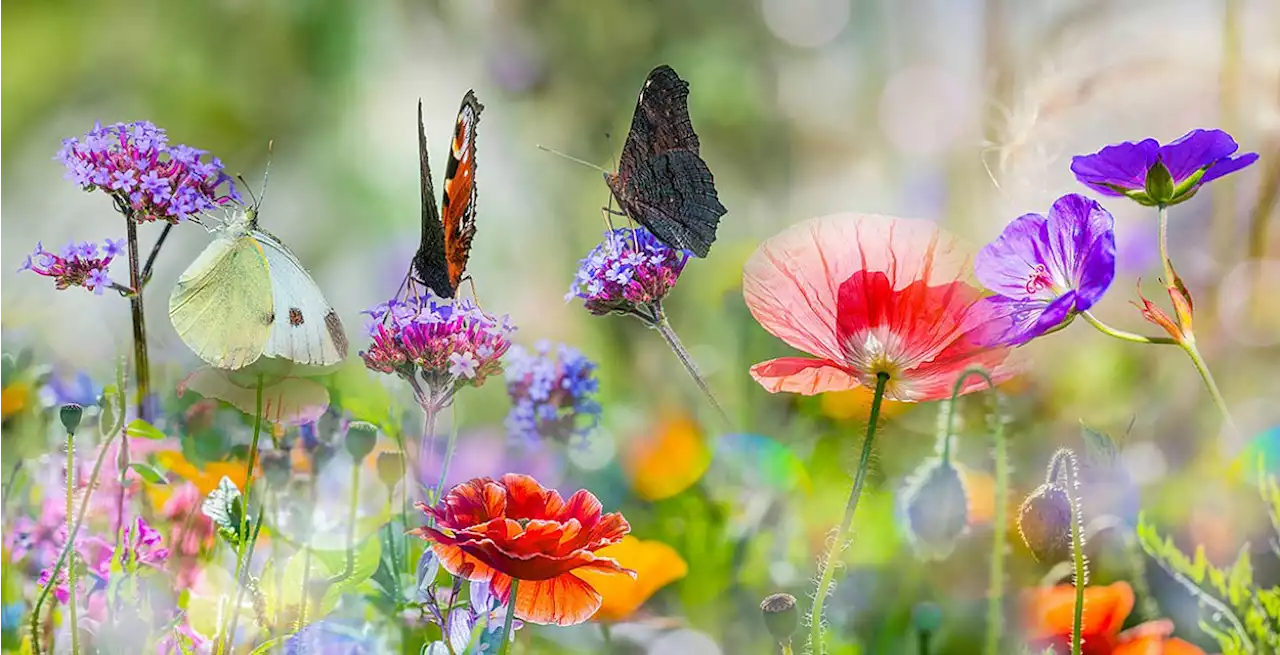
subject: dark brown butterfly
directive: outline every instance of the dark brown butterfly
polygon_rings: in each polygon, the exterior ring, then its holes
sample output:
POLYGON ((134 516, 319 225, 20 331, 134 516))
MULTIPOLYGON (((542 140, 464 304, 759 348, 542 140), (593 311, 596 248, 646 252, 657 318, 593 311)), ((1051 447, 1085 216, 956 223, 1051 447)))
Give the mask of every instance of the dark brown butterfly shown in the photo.
POLYGON ((411 276, 443 298, 452 298, 466 275, 466 268, 476 228, 476 138, 478 121, 483 108, 472 91, 468 91, 462 101, 457 118, 446 170, 441 208, 437 208, 429 164, 421 101, 418 107, 422 218, 420 245, 412 261, 411 276))
POLYGON ((706 257, 715 238, 719 219, 728 211, 718 199, 712 173, 699 154, 699 140, 692 126, 687 103, 689 84, 680 78, 673 69, 664 65, 656 68, 649 74, 639 95, 630 131, 622 151, 618 172, 605 174, 605 179, 623 212, 652 232, 657 238, 673 247, 689 250, 699 257, 706 257))

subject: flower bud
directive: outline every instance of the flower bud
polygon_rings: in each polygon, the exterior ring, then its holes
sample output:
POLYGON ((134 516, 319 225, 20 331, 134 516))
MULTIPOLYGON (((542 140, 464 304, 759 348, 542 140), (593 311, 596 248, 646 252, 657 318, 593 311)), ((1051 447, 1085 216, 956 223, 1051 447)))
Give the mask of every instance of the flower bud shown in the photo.
POLYGON ((377 440, 377 427, 365 421, 356 421, 349 425, 345 441, 346 449, 357 464, 363 460, 372 450, 377 440))
POLYGON ((281 490, 287 486, 292 473, 292 464, 290 455, 287 451, 279 450, 268 450, 260 453, 259 457, 264 477, 268 486, 274 490, 281 490))
POLYGON ((912 624, 916 630, 921 633, 935 633, 940 629, 943 619, 943 613, 941 607, 936 603, 926 601, 917 604, 913 607, 911 615, 912 624))
POLYGON ((775 640, 780 643, 790 643, 792 636, 799 627, 799 615, 795 596, 783 593, 776 593, 765 598, 760 605, 766 627, 775 640))
POLYGON ((393 488, 401 481, 404 458, 402 453, 398 451, 379 452, 376 461, 376 465, 379 478, 383 484, 389 488, 393 488))
POLYGON ((1028 548, 1038 561, 1049 562, 1063 561, 1069 557, 1071 548, 1072 504, 1066 490, 1054 482, 1046 482, 1030 494, 1021 505, 1018 517, 1019 532, 1028 548))
POLYGON ((1158 205, 1168 204, 1174 197, 1175 184, 1169 170, 1162 162, 1158 161, 1147 171, 1144 187, 1145 194, 1152 202, 1158 205))
POLYGON ((73 403, 63 404, 60 410, 60 419, 68 434, 74 434, 81 421, 83 410, 79 404, 73 403))
POLYGON ((968 502, 966 489, 958 471, 949 461, 932 458, 925 461, 917 471, 903 493, 903 510, 905 529, 919 557, 928 560, 941 560, 950 555, 957 541, 966 531, 968 523, 968 502))

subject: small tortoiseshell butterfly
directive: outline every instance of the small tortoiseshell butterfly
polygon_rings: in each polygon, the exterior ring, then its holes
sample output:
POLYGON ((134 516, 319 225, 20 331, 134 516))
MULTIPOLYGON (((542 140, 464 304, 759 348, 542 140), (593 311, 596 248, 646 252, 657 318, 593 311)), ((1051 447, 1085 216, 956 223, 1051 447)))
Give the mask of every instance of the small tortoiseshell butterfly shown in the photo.
POLYGON ((443 298, 453 298, 466 275, 466 267, 476 229, 476 137, 478 121, 483 108, 471 90, 463 98, 457 118, 446 170, 441 208, 437 208, 429 164, 421 101, 418 106, 418 118, 422 214, 421 243, 412 261, 411 277, 443 298))
POLYGON ((656 68, 649 74, 639 95, 630 131, 622 151, 618 172, 605 174, 605 179, 624 213, 651 231, 657 238, 673 247, 689 250, 699 257, 706 257, 715 238, 719 219, 728 211, 718 199, 712 173, 699 154, 699 140, 692 126, 687 103, 689 84, 680 78, 672 68, 664 65, 656 68))

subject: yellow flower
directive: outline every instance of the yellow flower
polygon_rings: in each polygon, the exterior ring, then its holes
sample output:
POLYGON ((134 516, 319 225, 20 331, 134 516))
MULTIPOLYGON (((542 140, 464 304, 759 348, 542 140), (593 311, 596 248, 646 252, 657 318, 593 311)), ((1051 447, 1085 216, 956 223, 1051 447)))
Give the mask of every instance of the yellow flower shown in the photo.
POLYGON ((31 397, 31 385, 25 381, 19 381, 4 387, 0 394, 0 418, 7 419, 25 409, 31 397))
POLYGON ((626 536, 620 543, 600 549, 596 555, 616 559, 622 567, 636 571, 635 579, 627 575, 605 574, 588 571, 576 571, 575 575, 585 580, 602 595, 602 605, 593 617, 594 620, 613 622, 624 620, 631 615, 659 589, 687 575, 688 565, 674 549, 664 543, 656 541, 644 541, 632 536, 626 536))
MULTIPOLYGON (((821 410, 827 417, 837 420, 850 420, 864 422, 868 419, 874 394, 873 390, 865 386, 860 386, 852 389, 822 393, 819 399, 821 410)), ((911 403, 895 401, 886 399, 881 403, 881 418, 891 418, 902 413, 912 405, 911 403)))
POLYGON ((157 461, 164 470, 195 484, 202 496, 206 496, 217 487, 222 477, 227 476, 239 487, 244 485, 247 463, 231 461, 210 462, 198 467, 186 460, 180 451, 163 451, 155 454, 157 461))
POLYGON ((627 445, 624 466, 638 495, 650 501, 660 500, 677 495, 698 481, 706 471, 711 462, 711 451, 696 423, 685 415, 665 419, 660 422, 654 434, 634 440, 627 445))

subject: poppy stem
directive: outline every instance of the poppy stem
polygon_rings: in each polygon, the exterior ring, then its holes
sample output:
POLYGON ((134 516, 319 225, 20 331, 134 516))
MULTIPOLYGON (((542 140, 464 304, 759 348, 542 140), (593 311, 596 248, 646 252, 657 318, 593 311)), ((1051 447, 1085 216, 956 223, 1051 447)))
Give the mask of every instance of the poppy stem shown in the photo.
MULTIPOLYGON (((235 601, 230 609, 231 618, 226 632, 219 631, 214 652, 219 654, 229 647, 239 618, 239 606, 242 598, 244 573, 248 566, 256 536, 256 530, 250 539, 249 530, 250 525, 248 513, 251 488, 259 446, 262 422, 263 390, 263 375, 259 374, 257 379, 254 430, 248 454, 248 462, 242 494, 240 524, 238 532, 238 545, 234 579, 236 584, 235 601)), ((260 506, 256 524, 260 528, 263 514, 260 506)))
POLYGON ((501 635, 501 655, 509 655, 511 648, 511 636, 518 595, 519 579, 512 578, 510 590, 510 598, 501 635))
POLYGON ((825 557, 810 616, 810 636, 809 647, 812 654, 821 655, 825 650, 823 640, 823 608, 832 584, 837 559, 845 547, 845 542, 848 536, 865 481, 881 406, 887 384, 889 380, 889 374, 880 371, 877 375, 877 382, 870 411, 866 434, 852 488, 841 522, 837 529, 833 542, 825 557))
POLYGON ((731 426, 732 422, 701 375, 692 357, 670 325, 660 304, 655 302, 652 307, 653 313, 651 321, 647 320, 650 326, 660 333, 681 362, 690 376, 708 401, 715 410, 726 426, 731 426))
POLYGON ((1075 597, 1071 649, 1071 655, 1082 655, 1082 630, 1085 598, 1084 593, 1088 574, 1084 553, 1083 520, 1078 493, 1079 489, 1079 473, 1078 462, 1074 452, 1068 449, 1060 449, 1053 459, 1066 464, 1061 467, 1061 474, 1064 479, 1064 488, 1070 501, 1072 530, 1071 535, 1071 545, 1073 560, 1073 581, 1075 588, 1075 597))
POLYGON ((1079 314, 1091 325, 1104 334, 1119 339, 1137 343, 1167 345, 1176 345, 1178 340, 1168 337, 1151 337, 1129 332, 1112 327, 1104 323, 1088 311, 1084 311, 1079 314))
MULTIPOLYGON (((31 612, 32 652, 39 655, 43 652, 40 646, 39 637, 40 633, 39 620, 42 606, 52 589, 56 586, 59 575, 75 543, 75 538, 84 519, 103 464, 110 446, 116 435, 123 432, 119 423, 107 433, 107 439, 103 444, 93 468, 74 524, 69 531, 64 545, 58 559, 53 567, 49 581, 43 588, 31 612)), ((123 413, 123 405, 119 408, 123 413)))
MULTIPOLYGON (((74 433, 71 429, 67 431, 66 452, 66 510, 67 534, 72 535, 74 526, 72 522, 74 490, 75 486, 74 433)), ((75 554, 73 552, 68 567, 69 602, 68 600, 69 626, 71 634, 71 655, 79 655, 79 643, 77 607, 76 572, 75 554)))

